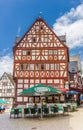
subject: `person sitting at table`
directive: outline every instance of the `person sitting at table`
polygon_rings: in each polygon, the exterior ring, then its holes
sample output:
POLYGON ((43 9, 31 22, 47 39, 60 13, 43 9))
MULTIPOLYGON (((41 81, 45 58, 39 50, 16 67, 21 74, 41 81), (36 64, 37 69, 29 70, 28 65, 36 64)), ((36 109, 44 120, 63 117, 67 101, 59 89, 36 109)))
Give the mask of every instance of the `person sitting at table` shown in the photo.
POLYGON ((57 104, 55 102, 54 107, 57 108, 57 104))

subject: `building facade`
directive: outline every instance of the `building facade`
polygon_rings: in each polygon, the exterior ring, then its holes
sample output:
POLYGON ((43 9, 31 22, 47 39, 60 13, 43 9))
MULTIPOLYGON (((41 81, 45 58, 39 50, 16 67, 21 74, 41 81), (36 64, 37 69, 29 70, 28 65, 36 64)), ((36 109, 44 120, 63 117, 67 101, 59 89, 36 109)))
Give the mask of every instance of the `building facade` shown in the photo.
POLYGON ((15 93, 15 84, 13 78, 13 76, 12 75, 5 72, 4 73, 1 77, 0 82, 0 99, 2 99, 8 102, 10 104, 7 104, 11 107, 12 107, 14 99, 15 93))
POLYGON ((82 77, 82 68, 81 64, 80 55, 78 54, 79 55, 70 56, 69 69, 69 73, 70 77, 69 75, 70 79, 70 89, 75 90, 82 92, 83 90, 82 77))
POLYGON ((13 77, 16 84, 15 97, 15 103, 22 104, 27 102, 28 98, 29 97, 21 97, 17 94, 22 91, 24 91, 23 90, 38 84, 41 83, 41 84, 50 85, 53 87, 58 88, 64 88, 66 83, 68 82, 68 65, 69 57, 68 48, 65 43, 64 37, 58 37, 53 31, 41 17, 37 18, 33 24, 30 28, 24 35, 15 45, 13 49, 14 61, 13 77))

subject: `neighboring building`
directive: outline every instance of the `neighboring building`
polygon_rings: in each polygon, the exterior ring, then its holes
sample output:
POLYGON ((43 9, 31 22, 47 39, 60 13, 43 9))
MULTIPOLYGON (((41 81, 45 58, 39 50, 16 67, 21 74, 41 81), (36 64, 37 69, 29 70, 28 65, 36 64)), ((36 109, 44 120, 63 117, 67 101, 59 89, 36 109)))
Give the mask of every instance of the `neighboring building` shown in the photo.
POLYGON ((12 106, 15 94, 15 85, 12 75, 5 72, 2 76, 0 80, 0 99, 4 99, 6 101, 10 103, 8 105, 11 107, 12 106))
POLYGON ((68 84, 68 76, 69 78, 68 71, 68 65, 69 57, 68 48, 65 43, 65 37, 61 37, 59 38, 47 24, 43 19, 39 17, 36 20, 30 28, 24 35, 20 40, 20 41, 16 43, 13 49, 14 60, 14 64, 13 77, 16 84, 15 97, 15 103, 19 104, 23 104, 27 102, 28 98, 29 97, 21 97, 17 94, 22 91, 24 91, 23 90, 38 84, 41 83, 41 84, 50 85, 53 87, 58 88, 64 88, 66 84, 67 82, 68 84))
POLYGON ((69 57, 70 62, 73 61, 77 61, 77 63, 79 75, 80 77, 82 74, 82 69, 80 56, 79 54, 75 55, 69 57))
POLYGON ((73 89, 79 91, 83 91, 82 88, 83 90, 82 86, 83 88, 82 83, 82 76, 81 78, 82 74, 82 69, 81 64, 80 55, 73 55, 75 56, 70 56, 69 68, 70 82, 70 89, 73 89))

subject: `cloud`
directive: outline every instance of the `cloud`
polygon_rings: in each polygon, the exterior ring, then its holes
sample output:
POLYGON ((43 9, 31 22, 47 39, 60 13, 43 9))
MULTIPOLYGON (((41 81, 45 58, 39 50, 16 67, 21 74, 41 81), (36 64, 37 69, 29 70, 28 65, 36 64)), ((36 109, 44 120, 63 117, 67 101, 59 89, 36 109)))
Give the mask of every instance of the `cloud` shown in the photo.
POLYGON ((68 12, 56 20, 56 23, 54 23, 53 28, 54 32, 58 35, 62 35, 66 33, 66 35, 67 45, 71 48, 82 47, 83 45, 83 10, 82 12, 83 8, 83 4, 80 4, 76 9, 72 8, 71 8, 70 12, 68 12))
POLYGON ((0 75, 1 77, 4 72, 5 72, 13 74, 13 58, 11 56, 7 55, 0 57, 0 75))

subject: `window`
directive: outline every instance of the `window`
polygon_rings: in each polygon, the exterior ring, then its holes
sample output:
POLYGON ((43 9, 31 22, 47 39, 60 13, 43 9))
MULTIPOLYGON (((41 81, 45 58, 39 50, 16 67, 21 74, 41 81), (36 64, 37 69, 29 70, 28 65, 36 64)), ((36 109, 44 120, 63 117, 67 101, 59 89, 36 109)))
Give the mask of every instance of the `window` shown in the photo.
POLYGON ((23 80, 22 79, 18 79, 18 83, 23 83, 23 80))
POLYGON ((43 79, 41 81, 42 84, 46 83, 46 81, 47 80, 43 79))
POLYGON ((49 64, 46 64, 46 70, 49 70, 49 64))
POLYGON ((31 55, 31 52, 29 51, 28 50, 27 55, 31 55))
POLYGON ((48 42, 48 38, 46 36, 44 39, 44 42, 48 42))
POLYGON ((72 81, 73 80, 74 82, 74 74, 70 74, 70 81, 72 81))
POLYGON ((24 83, 28 83, 28 79, 26 79, 25 78, 24 83))
POLYGON ((24 64, 20 64, 20 70, 24 70, 24 64))
POLYGON ((54 64, 50 64, 50 70, 54 70, 54 64))
POLYGON ((30 83, 34 83, 34 82, 33 78, 31 81, 30 79, 30 83))
POLYGON ((26 64, 26 70, 28 70, 28 64, 26 64))
MULTIPOLYGON (((18 102, 22 101, 22 97, 17 97, 17 101, 20 101, 18 102)), ((18 91, 18 93, 19 93, 19 92, 18 91)))
POLYGON ((53 50, 49 50, 49 55, 52 55, 53 54, 53 50))
POLYGON ((36 29, 39 30, 39 26, 36 26, 36 29))
POLYGON ((54 50, 54 54, 56 54, 56 50, 54 50))
POLYGON ((13 91, 11 89, 7 89, 7 93, 11 93, 13 91))
POLYGON ((60 65, 56 64, 55 65, 56 70, 59 70, 59 66, 60 65))
POLYGON ((38 70, 39 69, 38 64, 36 64, 35 69, 38 70))
POLYGON ((23 88, 23 84, 18 84, 18 88, 23 88))
POLYGON ((22 52, 22 55, 26 55, 26 51, 24 49, 22 52))
POLYGON ((9 84, 7 82, 3 82, 2 85, 3 86, 7 86, 9 84))
POLYGON ((36 38, 32 38, 32 42, 36 42, 36 38))
POLYGON ((30 70, 34 70, 34 64, 30 64, 30 70))
POLYGON ((37 79, 35 81, 36 85, 38 83, 40 83, 40 81, 41 80, 37 79))
POLYGON ((40 29, 43 30, 43 26, 40 26, 40 29))
POLYGON ((44 65, 42 63, 41 68, 41 70, 44 70, 44 65))
POLYGON ((28 84, 24 84, 24 88, 28 88, 28 84))

